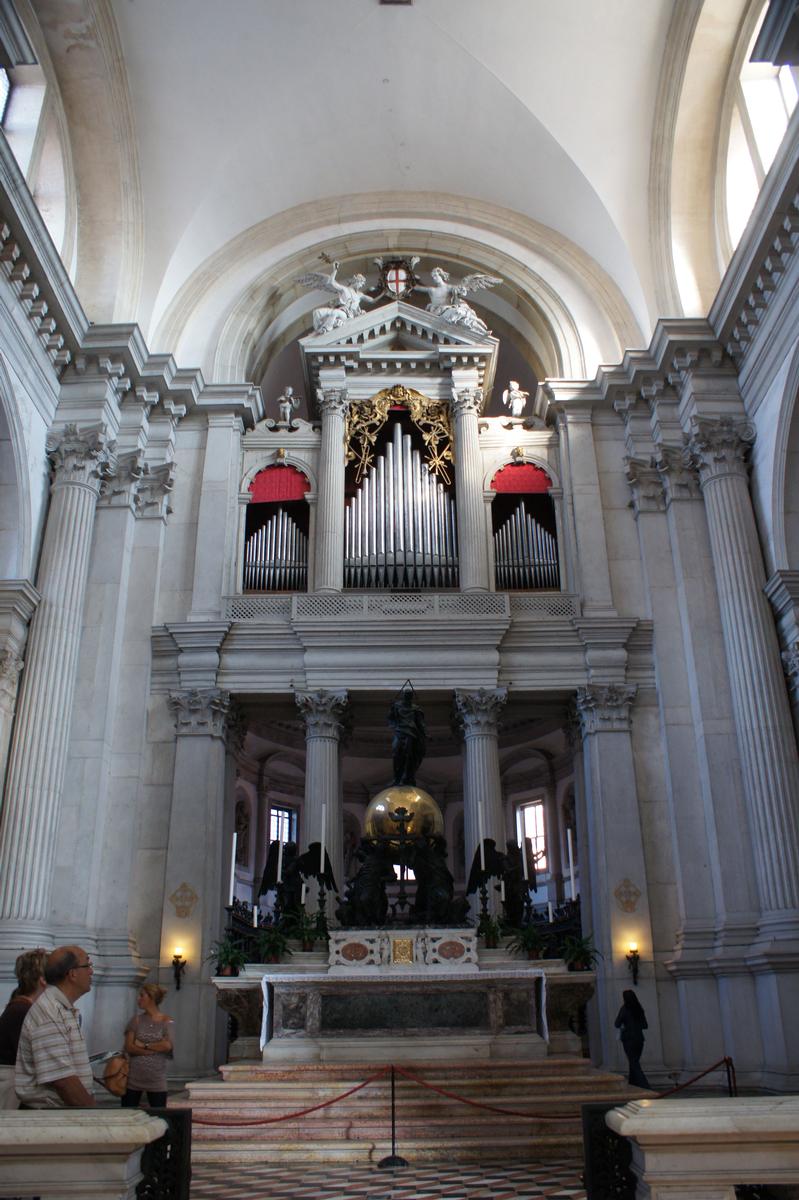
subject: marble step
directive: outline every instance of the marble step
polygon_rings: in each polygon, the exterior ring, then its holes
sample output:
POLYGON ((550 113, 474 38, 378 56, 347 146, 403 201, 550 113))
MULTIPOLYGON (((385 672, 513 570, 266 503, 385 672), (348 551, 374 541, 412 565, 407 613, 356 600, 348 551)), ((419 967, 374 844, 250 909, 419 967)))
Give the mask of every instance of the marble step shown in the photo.
MULTIPOLYGON (((528 1059, 516 1062, 512 1060, 479 1060, 464 1062, 434 1062, 403 1060, 402 1066, 408 1070, 422 1073, 429 1081, 439 1082, 446 1079, 510 1079, 551 1080, 575 1076, 610 1079, 617 1079, 616 1075, 596 1071, 587 1059, 575 1057, 561 1057, 548 1056, 538 1059, 528 1059)), ((219 1068, 222 1079, 231 1082, 245 1082, 262 1080, 271 1084, 282 1081, 323 1080, 354 1083, 375 1072, 376 1064, 372 1061, 337 1063, 303 1063, 290 1066, 243 1060, 224 1065, 219 1068)))
MULTIPOLYGON (((482 1081, 426 1081, 468 1099, 505 1105, 524 1105, 589 1103, 594 1096, 627 1096, 627 1088, 618 1079, 561 1081, 556 1089, 551 1086, 522 1086, 516 1081, 508 1081, 487 1089, 482 1081)), ((349 1089, 342 1085, 285 1085, 275 1088, 266 1088, 262 1083, 246 1084, 226 1084, 210 1083, 206 1085, 193 1084, 189 1090, 192 1105, 210 1108, 216 1105, 224 1107, 234 1104, 237 1108, 252 1106, 278 1111, 287 1111, 332 1099, 349 1089)), ((381 1081, 369 1085, 338 1103, 353 1109, 386 1102, 391 1089, 381 1081)), ((402 1081, 396 1088, 397 1103, 416 1103, 420 1096, 427 1096, 441 1103, 460 1103, 409 1081, 402 1081)))

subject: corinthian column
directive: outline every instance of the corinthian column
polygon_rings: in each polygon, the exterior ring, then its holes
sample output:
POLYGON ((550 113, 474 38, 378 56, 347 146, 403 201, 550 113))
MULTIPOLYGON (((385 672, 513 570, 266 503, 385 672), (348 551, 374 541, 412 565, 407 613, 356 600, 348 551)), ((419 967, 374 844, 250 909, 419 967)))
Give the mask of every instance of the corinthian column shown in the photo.
POLYGON ((49 914, 53 860, 74 695, 88 569, 97 498, 103 478, 111 474, 113 444, 109 444, 103 427, 66 425, 61 433, 50 436, 47 447, 55 473, 37 583, 42 598, 32 619, 10 756, 0 832, 0 917, 14 921, 43 922, 49 914))
POLYGON ((343 852, 342 848, 343 802, 340 774, 340 748, 344 716, 348 701, 347 690, 329 691, 320 690, 313 692, 299 692, 294 699, 305 721, 306 753, 305 791, 302 819, 301 847, 305 851, 311 842, 321 841, 322 823, 322 805, 325 804, 325 840, 337 885, 343 887, 343 852))
POLYGON ((317 401, 322 414, 322 422, 319 469, 319 485, 314 555, 314 591, 341 591, 343 586, 344 539, 345 440, 345 420, 349 403, 345 387, 319 389, 317 401))
POLYGON ((482 802, 483 836, 494 839, 500 851, 504 851, 505 831, 498 749, 498 728, 500 715, 507 699, 507 688, 470 691, 455 690, 455 705, 464 740, 463 786, 464 808, 464 838, 467 876, 479 839, 478 807, 482 802))
POLYGON ((486 517, 483 496, 481 460, 479 444, 478 417, 482 401, 482 391, 477 388, 477 371, 452 371, 453 382, 451 406, 455 424, 454 432, 456 503, 458 531, 459 578, 461 591, 489 591, 486 517))
POLYGON ((705 503, 731 689, 760 901, 770 933, 784 924, 784 934, 796 936, 797 912, 778 918, 778 911, 799 909, 799 837, 795 804, 799 795, 799 763, 775 628, 764 590, 766 579, 748 486, 747 457, 755 432, 750 424, 727 417, 715 420, 694 418, 687 454, 698 472, 705 503))

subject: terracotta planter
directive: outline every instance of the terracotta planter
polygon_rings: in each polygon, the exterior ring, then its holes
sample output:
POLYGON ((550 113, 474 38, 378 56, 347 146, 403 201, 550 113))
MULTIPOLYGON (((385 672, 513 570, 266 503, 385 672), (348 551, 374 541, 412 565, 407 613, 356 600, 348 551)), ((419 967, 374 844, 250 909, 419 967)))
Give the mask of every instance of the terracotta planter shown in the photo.
POLYGON ((529 949, 527 953, 528 960, 538 960, 542 958, 543 954, 542 949, 529 949))
POLYGON ((592 968, 590 964, 581 962, 571 962, 567 964, 567 969, 570 971, 588 971, 592 968))
POLYGON ((226 965, 218 970, 218 975, 223 976, 237 976, 239 971, 230 965, 226 965))
POLYGON ((308 940, 302 940, 302 950, 305 952, 310 952, 314 950, 315 940, 308 940))

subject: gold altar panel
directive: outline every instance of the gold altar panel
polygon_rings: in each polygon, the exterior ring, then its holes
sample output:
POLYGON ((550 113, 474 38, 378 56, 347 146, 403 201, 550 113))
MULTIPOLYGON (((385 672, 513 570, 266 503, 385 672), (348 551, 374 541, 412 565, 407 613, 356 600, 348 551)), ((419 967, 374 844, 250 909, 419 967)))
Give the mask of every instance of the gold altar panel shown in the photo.
POLYGON ((444 835, 444 819, 438 804, 430 794, 414 785, 393 785, 374 797, 367 808, 365 820, 365 832, 367 837, 390 836, 397 832, 397 823, 391 820, 389 814, 402 806, 412 814, 406 828, 409 836, 421 836, 444 835))

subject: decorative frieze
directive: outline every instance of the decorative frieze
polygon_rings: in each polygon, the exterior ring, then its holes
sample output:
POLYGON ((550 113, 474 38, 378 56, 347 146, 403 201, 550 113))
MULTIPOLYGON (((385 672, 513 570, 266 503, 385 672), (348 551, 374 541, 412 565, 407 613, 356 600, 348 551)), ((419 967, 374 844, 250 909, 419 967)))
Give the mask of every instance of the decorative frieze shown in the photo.
POLYGON ((167 701, 175 719, 176 732, 178 736, 196 736, 225 738, 228 730, 228 722, 231 710, 231 698, 229 692, 216 688, 209 689, 190 689, 180 692, 170 693, 167 701))
POLYGON ((575 698, 575 708, 581 723, 582 732, 584 737, 597 733, 629 731, 631 709, 638 688, 634 685, 609 684, 584 686, 578 689, 575 698))

